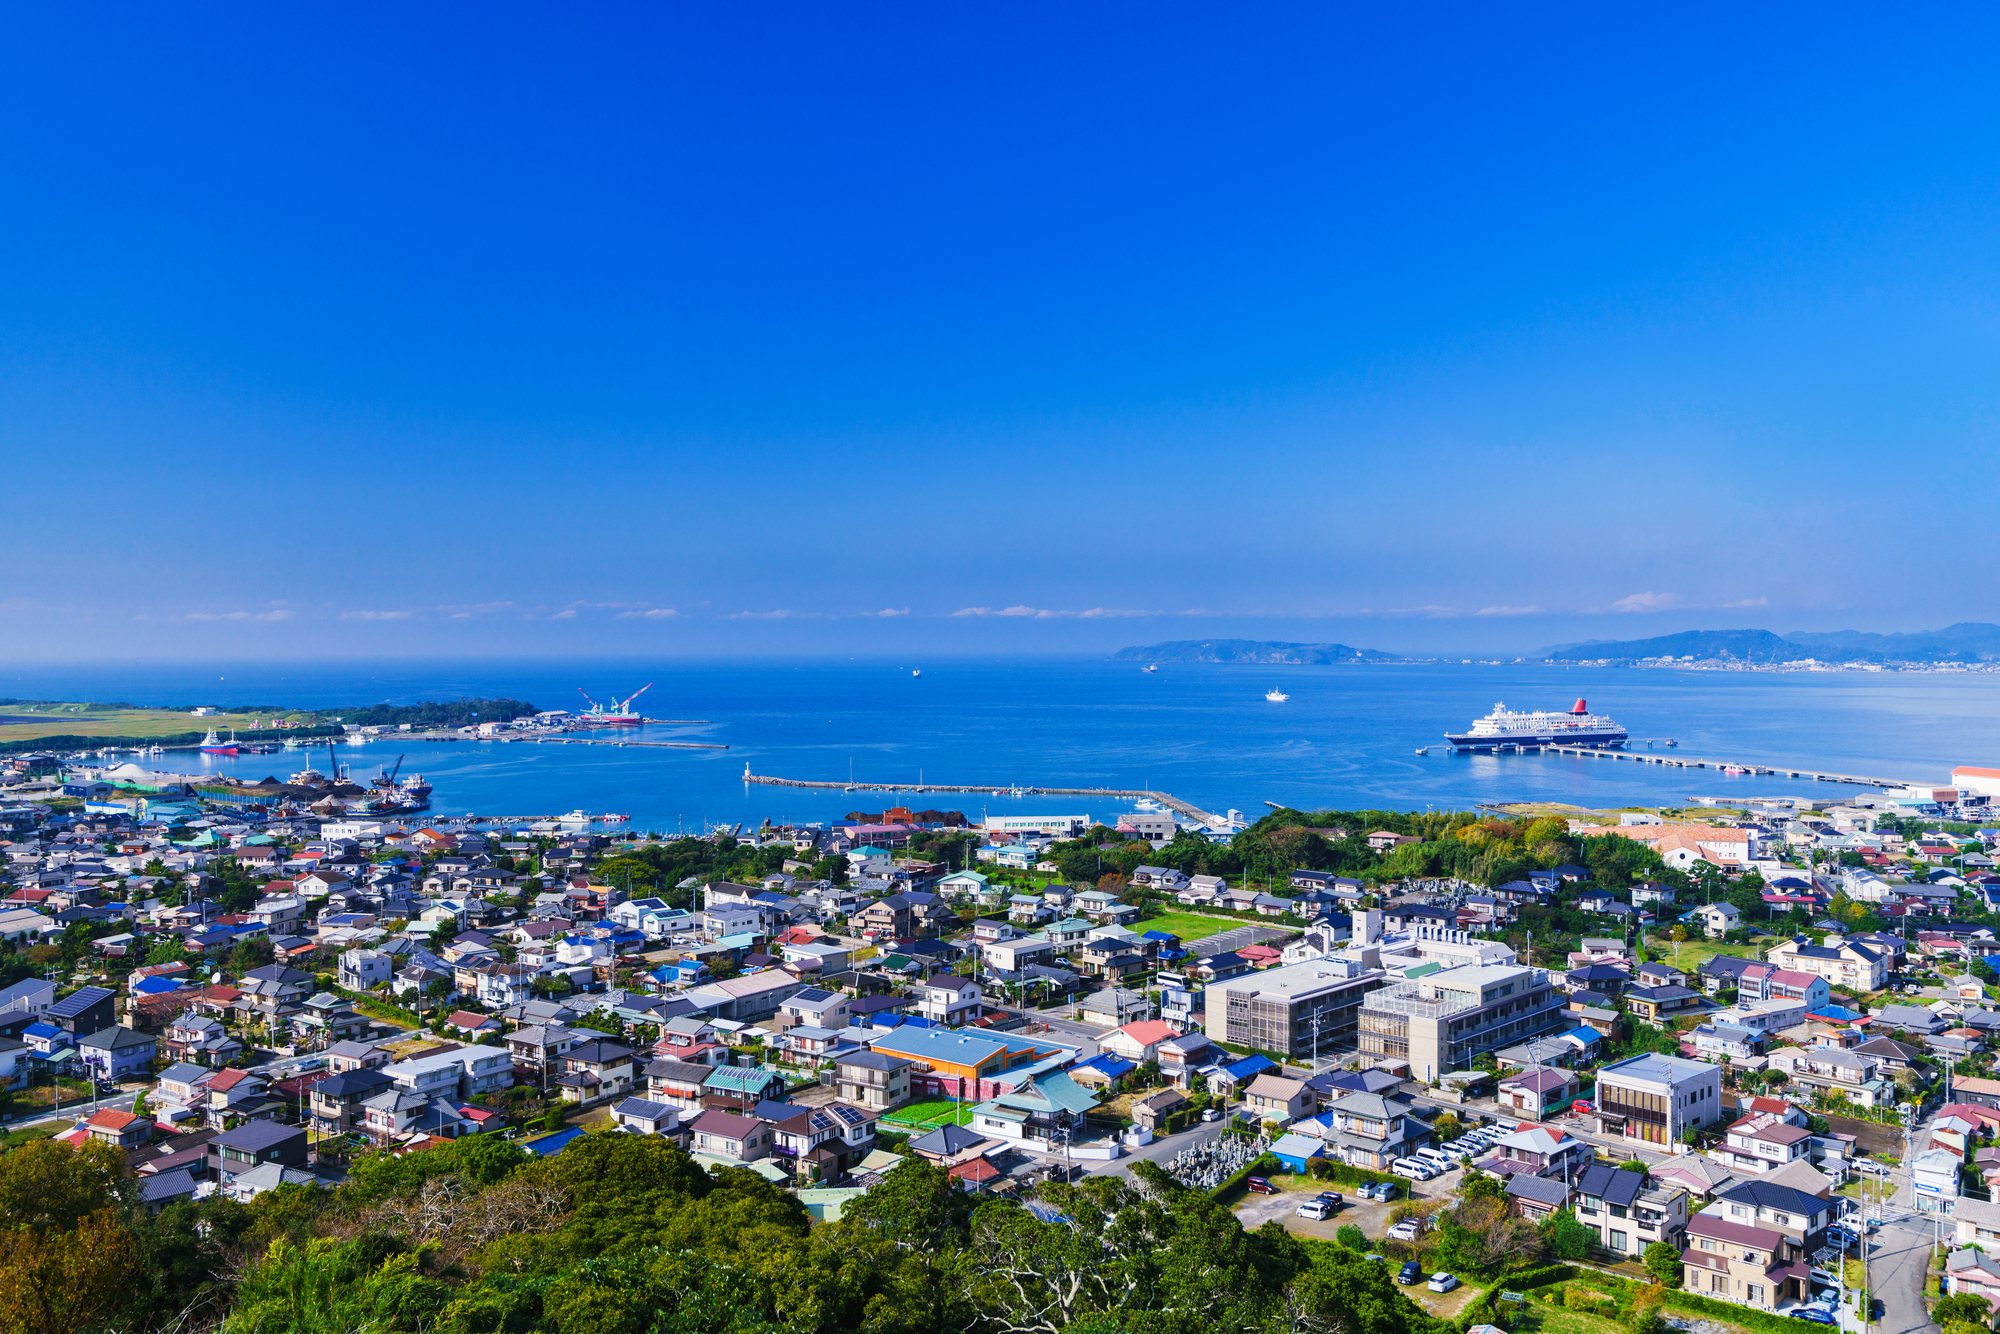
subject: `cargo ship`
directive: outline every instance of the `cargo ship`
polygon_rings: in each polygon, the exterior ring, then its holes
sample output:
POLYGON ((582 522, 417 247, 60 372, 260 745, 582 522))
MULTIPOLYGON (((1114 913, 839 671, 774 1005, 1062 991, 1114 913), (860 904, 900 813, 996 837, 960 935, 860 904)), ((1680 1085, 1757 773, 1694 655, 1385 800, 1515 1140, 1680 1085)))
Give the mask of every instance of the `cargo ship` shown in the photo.
POLYGON ((220 739, 215 729, 211 726, 199 747, 199 752, 203 754, 235 756, 240 752, 235 738, 233 728, 230 739, 226 741, 220 739))
POLYGON ((620 727, 637 727, 644 724, 645 718, 633 708, 634 701, 653 687, 651 682, 627 698, 600 703, 578 688, 591 707, 576 716, 576 725, 585 728, 620 727))
POLYGON ((1586 700, 1579 698, 1568 712, 1539 711, 1528 713, 1512 711, 1499 702, 1492 713, 1474 722, 1466 734, 1446 734, 1445 740, 1459 751, 1491 750, 1502 747, 1526 747, 1550 745, 1609 748, 1623 747, 1628 738, 1628 731, 1609 717, 1589 713, 1586 700))

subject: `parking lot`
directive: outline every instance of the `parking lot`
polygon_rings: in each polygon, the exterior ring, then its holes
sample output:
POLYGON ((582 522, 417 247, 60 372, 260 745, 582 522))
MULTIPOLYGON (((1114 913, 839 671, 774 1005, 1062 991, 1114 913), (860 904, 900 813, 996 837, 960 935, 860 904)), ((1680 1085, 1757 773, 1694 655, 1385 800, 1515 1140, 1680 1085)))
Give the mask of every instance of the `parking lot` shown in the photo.
MULTIPOLYGON (((1339 1228, 1350 1223, 1359 1227, 1372 1243, 1381 1240, 1390 1225, 1390 1214, 1396 1202, 1379 1203, 1359 1201, 1352 1186, 1309 1182, 1303 1179, 1281 1178, 1279 1193, 1271 1195, 1248 1194, 1234 1211, 1246 1229, 1253 1229, 1274 1218, 1293 1233, 1332 1241, 1339 1228), (1313 1220, 1297 1216, 1296 1207, 1324 1189, 1340 1192, 1346 1201, 1342 1208, 1324 1220, 1313 1220)), ((1411 1188, 1407 1198, 1418 1200, 1443 1200, 1456 1192, 1462 1175, 1461 1169, 1455 1169, 1428 1182, 1402 1183, 1411 1188)))

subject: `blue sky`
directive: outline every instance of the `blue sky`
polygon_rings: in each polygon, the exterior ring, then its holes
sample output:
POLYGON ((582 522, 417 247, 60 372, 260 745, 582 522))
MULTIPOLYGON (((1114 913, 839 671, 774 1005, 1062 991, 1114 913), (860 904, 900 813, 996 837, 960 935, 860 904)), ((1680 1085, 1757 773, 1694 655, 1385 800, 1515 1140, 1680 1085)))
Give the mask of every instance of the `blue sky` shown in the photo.
POLYGON ((1975 554, 1991 545, 2000 281, 1989 9, 1567 8, 1201 7, 353 7, 277 14, 268 7, 14 11, 0 26, 0 416, 5 657, 1078 651, 1217 634, 1469 651, 1727 625, 1891 630, 1999 617, 1975 554))

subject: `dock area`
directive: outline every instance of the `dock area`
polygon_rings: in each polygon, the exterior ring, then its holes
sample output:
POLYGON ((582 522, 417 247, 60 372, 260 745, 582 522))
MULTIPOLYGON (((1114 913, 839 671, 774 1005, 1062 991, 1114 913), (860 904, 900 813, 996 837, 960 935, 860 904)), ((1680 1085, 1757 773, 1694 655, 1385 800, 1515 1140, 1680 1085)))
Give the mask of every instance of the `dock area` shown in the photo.
POLYGON ((610 746, 724 750, 729 748, 728 744, 667 741, 628 740, 608 738, 544 737, 538 736, 487 738, 512 742, 533 742, 537 744, 577 744, 610 746))
POLYGON ((999 795, 1033 795, 1132 798, 1150 798, 1173 810, 1205 824, 1222 818, 1165 792, 1149 790, 1039 786, 1022 786, 1015 784, 878 783, 861 781, 826 781, 790 779, 751 773, 746 766, 742 781, 755 784, 852 792, 877 792, 894 795, 918 795, 930 793, 977 793, 999 795))
POLYGON ((1555 745, 1525 745, 1498 749, 1514 749, 1520 751, 1540 751, 1569 757, 1621 761, 1687 769, 1727 770, 1746 776, 1768 775, 1811 779, 1817 781, 1888 788, 1903 788, 1917 785, 1904 780, 1829 772, 1797 766, 1673 756, 1650 752, 1640 753, 1590 747, 1570 747, 1555 745))

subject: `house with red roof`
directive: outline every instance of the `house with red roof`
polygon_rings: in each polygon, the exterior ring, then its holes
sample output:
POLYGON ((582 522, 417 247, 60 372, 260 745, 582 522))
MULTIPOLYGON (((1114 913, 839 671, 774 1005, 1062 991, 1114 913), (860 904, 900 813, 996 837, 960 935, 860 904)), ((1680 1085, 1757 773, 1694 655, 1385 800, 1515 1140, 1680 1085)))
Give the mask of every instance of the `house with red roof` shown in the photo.
POLYGON ((130 1112, 102 1109, 92 1114, 81 1126, 89 1141, 108 1144, 122 1150, 136 1149, 147 1142, 155 1125, 147 1118, 130 1112))
POLYGON ((1105 1035, 1100 1041, 1100 1048, 1138 1065, 1158 1058, 1161 1044, 1182 1036, 1182 1029, 1164 1020, 1150 1019, 1129 1023, 1105 1035))

